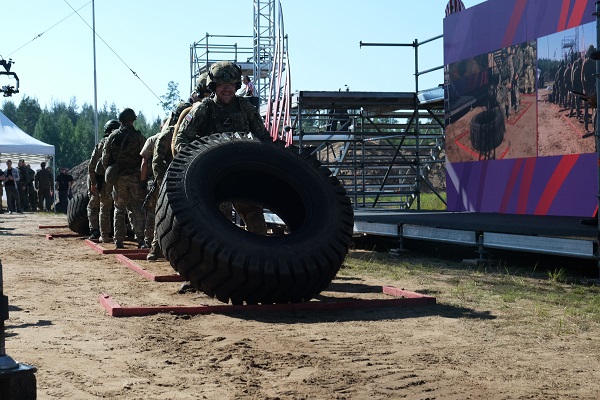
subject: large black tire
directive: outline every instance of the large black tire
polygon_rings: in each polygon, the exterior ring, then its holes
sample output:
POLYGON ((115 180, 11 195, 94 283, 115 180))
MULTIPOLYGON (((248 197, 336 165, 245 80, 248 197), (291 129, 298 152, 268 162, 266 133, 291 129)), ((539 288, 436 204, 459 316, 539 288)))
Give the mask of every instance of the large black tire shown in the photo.
POLYGON ((67 211, 68 226, 72 231, 82 235, 87 235, 90 233, 89 226, 89 221, 87 213, 87 206, 89 202, 89 197, 87 193, 78 193, 68 202, 67 211))
POLYGON ((504 116, 498 107, 486 110, 479 113, 470 121, 470 138, 473 148, 481 152, 488 152, 495 149, 497 147, 502 143, 506 130, 504 116))
POLYGON ((353 231, 353 209, 344 189, 336 178, 313 157, 305 154, 298 154, 298 148, 285 148, 281 143, 263 143, 254 138, 234 133, 215 134, 194 142, 178 154, 171 164, 161 187, 156 211, 157 233, 161 248, 174 269, 195 287, 210 296, 215 296, 222 302, 258 304, 297 302, 307 301, 327 287, 338 271, 348 251, 353 231), (263 236, 246 231, 227 220, 219 210, 219 203, 238 200, 257 203, 277 214, 285 223, 289 233, 283 235, 263 236))

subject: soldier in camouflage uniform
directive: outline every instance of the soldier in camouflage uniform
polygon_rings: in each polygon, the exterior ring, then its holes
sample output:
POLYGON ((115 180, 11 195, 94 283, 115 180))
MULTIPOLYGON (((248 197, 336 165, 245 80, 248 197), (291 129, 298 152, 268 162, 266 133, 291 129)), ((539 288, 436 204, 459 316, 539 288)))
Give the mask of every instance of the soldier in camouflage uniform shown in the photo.
POLYGON ((110 134, 106 140, 102 155, 102 163, 106 171, 113 165, 118 166, 118 178, 112 192, 114 203, 114 242, 117 249, 125 248, 123 242, 127 234, 126 218, 128 209, 130 213, 134 232, 139 247, 143 246, 144 228, 144 215, 142 206, 146 193, 146 188, 140 179, 141 151, 146 139, 133 125, 137 117, 134 111, 130 108, 126 108, 119 115, 120 128, 110 134))
MULTIPOLYGON (((571 76, 572 86, 572 91, 579 93, 583 93, 583 86, 581 77, 582 75, 582 61, 581 57, 578 57, 573 64, 571 76)), ((571 107, 570 108, 569 117, 572 117, 575 108, 575 114, 578 119, 580 118, 581 110, 581 97, 576 95, 572 95, 571 107)))
POLYGON ((536 82, 536 76, 535 72, 536 68, 536 58, 534 45, 530 41, 526 46, 524 50, 524 65, 525 69, 524 74, 524 89, 525 93, 530 94, 535 92, 536 82))
MULTIPOLYGON (((590 45, 586 54, 585 60, 584 60, 581 73, 582 75, 582 81, 583 91, 586 96, 595 96, 596 90, 595 91, 596 80, 595 76, 596 70, 595 61, 590 58, 591 54, 596 51, 594 45, 590 45)), ((593 113, 593 109, 590 113, 590 105, 588 101, 584 101, 584 123, 586 132, 589 132, 589 124, 593 113)))
MULTIPOLYGON (((165 173, 173 158, 173 149, 174 137, 173 133, 181 115, 185 116, 192 107, 193 103, 200 101, 210 94, 206 86, 207 73, 202 73, 199 77, 194 91, 190 96, 187 102, 180 102, 171 113, 156 141, 152 158, 152 169, 155 179, 153 191, 154 203, 155 205, 158 195, 159 189, 162 183, 165 173)), ((147 256, 147 260, 154 261, 163 256, 159 245, 155 227, 154 228, 153 239, 150 247, 150 251, 147 256)))
POLYGON ((119 121, 113 119, 106 122, 104 126, 104 136, 95 146, 88 164, 88 186, 89 202, 87 208, 87 212, 91 234, 89 239, 97 239, 102 243, 108 243, 111 235, 111 226, 110 215, 113 207, 112 188, 104 180, 104 169, 102 165, 102 154, 107 138, 112 132, 120 127, 119 121))
POLYGON ((560 105, 563 101, 563 80, 565 67, 564 60, 561 60, 559 67, 555 75, 554 90, 555 95, 554 96, 554 103, 560 105))
POLYGON ((572 89, 572 82, 571 78, 572 66, 572 62, 568 62, 566 66, 563 76, 564 94, 564 101, 563 105, 566 109, 570 109, 572 95, 570 92, 572 89))
POLYGON ((500 78, 497 91, 497 100, 498 104, 505 115, 506 119, 509 118, 511 106, 511 84, 514 74, 513 58, 510 52, 510 48, 503 51, 502 63, 500 67, 500 78))
MULTIPOLYGON (((228 61, 220 61, 211 66, 208 73, 207 86, 213 94, 208 98, 194 104, 192 108, 184 118, 175 133, 175 152, 179 152, 195 139, 207 136, 214 133, 231 132, 250 132, 263 141, 271 140, 270 136, 257 109, 245 98, 236 96, 236 92, 241 86, 241 68, 228 61)), ((233 206, 236 210, 250 232, 266 235, 266 226, 262 207, 253 204, 238 202, 234 202, 233 206)))
POLYGON ((153 188, 146 196, 144 200, 143 207, 145 213, 144 234, 144 244, 141 248, 150 248, 152 242, 154 238, 155 210, 158 194, 158 190, 156 190, 155 174, 154 174, 152 166, 152 159, 158 139, 168 121, 166 119, 161 126, 161 131, 146 139, 145 143, 140 153, 142 159, 142 163, 140 169, 140 179, 147 184, 150 179, 154 182, 152 184, 153 188))
POLYGON ((513 62, 514 71, 511 86, 511 96, 512 106, 516 113, 520 104, 520 79, 523 72, 524 66, 524 50, 521 46, 517 46, 514 51, 513 62))

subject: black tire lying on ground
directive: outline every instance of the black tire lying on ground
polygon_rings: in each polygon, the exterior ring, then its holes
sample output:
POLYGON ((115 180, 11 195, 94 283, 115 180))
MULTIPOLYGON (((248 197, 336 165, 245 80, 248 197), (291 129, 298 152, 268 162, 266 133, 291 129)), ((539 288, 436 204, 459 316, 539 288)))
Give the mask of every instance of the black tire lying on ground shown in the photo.
POLYGON ((89 226, 89 221, 87 213, 87 206, 89 202, 89 197, 87 193, 78 193, 68 202, 67 211, 68 226, 72 231, 82 235, 86 235, 90 233, 89 226))
POLYGON ((280 143, 264 143, 255 138, 235 133, 216 134, 193 143, 178 154, 170 165, 160 191, 156 212, 157 230, 160 246, 173 268, 196 288, 224 302, 255 304, 283 303, 308 301, 328 286, 338 271, 348 251, 353 231, 353 209, 344 189, 336 178, 312 156, 298 153, 298 148, 286 148, 280 143), (284 235, 264 236, 245 231, 226 219, 219 209, 219 203, 238 200, 259 204, 275 213, 285 222, 288 233, 284 235))

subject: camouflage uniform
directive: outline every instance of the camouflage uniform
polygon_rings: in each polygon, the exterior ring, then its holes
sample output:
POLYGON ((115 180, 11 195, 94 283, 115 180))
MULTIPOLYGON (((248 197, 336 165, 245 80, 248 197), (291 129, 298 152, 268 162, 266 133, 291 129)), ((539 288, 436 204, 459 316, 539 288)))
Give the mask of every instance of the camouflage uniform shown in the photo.
MULTIPOLYGON (((572 84, 572 90, 579 93, 583 93, 583 86, 581 77, 582 75, 582 62, 581 58, 578 58, 573 65, 571 76, 572 84)), ((575 107, 575 113, 577 118, 581 117, 580 116, 581 110, 581 97, 572 94, 571 106, 569 116, 573 116, 573 110, 575 107)))
POLYGON ((111 235, 111 224, 110 215, 113 208, 112 189, 104 180, 104 175, 100 175, 96 173, 96 167, 99 161, 101 162, 104 147, 110 134, 108 132, 96 145, 92 153, 88 166, 88 186, 89 202, 87 208, 90 230, 92 234, 91 238, 98 236, 99 242, 107 243, 111 235), (94 185, 96 188, 95 194, 91 189, 94 185))
MULTIPOLYGON (((262 141, 272 140, 263 123, 262 119, 257 110, 246 98, 236 96, 230 104, 225 105, 218 102, 219 101, 212 97, 195 104, 183 120, 175 135, 175 149, 177 153, 194 140, 214 133, 233 132, 251 132, 262 141)), ((232 204, 245 223, 249 231, 260 234, 266 234, 266 226, 262 208, 246 203, 237 202, 232 204)), ((222 210, 227 215, 226 207, 222 210)))
POLYGON ((511 102, 511 85, 512 79, 514 75, 513 57, 508 51, 503 58, 502 63, 500 70, 500 82, 498 86, 497 96, 497 100, 500 107, 503 111, 507 120, 510 114, 511 102))
POLYGON ((556 73, 554 86, 555 88, 555 95, 554 100, 555 104, 563 104, 564 88, 563 82, 565 66, 563 61, 561 61, 560 65, 556 73))
MULTIPOLYGON (((596 81, 595 76, 596 70, 595 61, 588 56, 596 49, 592 46, 587 55, 583 63, 582 70, 582 83, 584 95, 585 94, 589 96, 595 94, 595 89, 596 81)), ((588 111, 590 106, 588 101, 584 101, 584 123, 586 131, 588 131, 590 119, 590 114, 588 111)))
MULTIPOLYGON (((145 214, 144 235, 144 244, 149 247, 154 238, 155 213, 155 209, 158 196, 158 190, 154 189, 150 194, 149 192, 144 200, 145 206, 144 210, 145 214)), ((151 176, 154 180, 156 175, 153 173, 152 162, 154 151, 158 138, 162 134, 160 132, 146 139, 140 155, 146 160, 147 170, 146 182, 151 176)))
POLYGON ((524 57, 524 61, 525 67, 524 75, 525 81, 524 86, 525 92, 529 94, 535 92, 536 81, 535 76, 536 60, 534 44, 530 43, 525 47, 524 57))
POLYGON ((511 97, 512 105, 515 111, 517 110, 520 104, 520 77, 523 72, 524 64, 524 56, 523 54, 524 50, 520 47, 516 47, 513 59, 513 63, 514 71, 512 80, 511 91, 511 97))
POLYGON ((564 100, 563 106, 568 109, 570 106, 571 100, 571 96, 570 92, 572 89, 572 82, 571 77, 572 67, 572 63, 568 63, 564 71, 563 78, 564 92, 564 96, 563 100, 564 100))
POLYGON ((213 97, 204 99, 202 102, 195 103, 179 127, 175 140, 175 150, 178 152, 194 140, 214 133, 231 132, 251 132, 261 140, 265 141, 270 140, 269 134, 265 127, 261 117, 258 113, 257 109, 246 99, 242 97, 236 97, 232 103, 227 105, 220 105, 213 97))
POLYGON ((112 191, 115 209, 114 214, 114 240, 119 248, 127 235, 127 227, 126 223, 127 209, 131 212, 131 221, 138 245, 143 245, 144 229, 144 216, 142 205, 146 192, 141 186, 140 171, 141 159, 140 152, 146 140, 142 134, 131 125, 127 124, 110 134, 103 149, 102 158, 102 163, 105 169, 114 164, 118 165, 119 172, 117 182, 112 191))

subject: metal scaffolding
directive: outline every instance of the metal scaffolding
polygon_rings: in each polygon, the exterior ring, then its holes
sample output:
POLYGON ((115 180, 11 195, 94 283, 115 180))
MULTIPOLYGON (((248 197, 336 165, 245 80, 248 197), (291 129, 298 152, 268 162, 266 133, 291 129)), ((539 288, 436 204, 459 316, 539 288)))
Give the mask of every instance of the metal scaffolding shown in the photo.
MULTIPOLYGON (((418 81, 420 75, 444 68, 439 67, 423 71, 418 71, 418 46, 443 37, 439 36, 421 43, 415 40, 412 44, 398 44, 392 46, 412 46, 415 51, 415 92, 313 92, 301 91, 294 95, 295 112, 294 131, 294 143, 314 153, 342 183, 356 208, 406 209, 411 208, 421 209, 421 193, 425 190, 432 192, 445 204, 444 194, 439 192, 429 179, 430 171, 437 167, 438 171, 446 165, 443 154, 445 136, 444 125, 444 90, 440 87, 420 93, 418 81)), ((369 44, 361 42, 361 46, 387 46, 387 44, 369 44)))
MULTIPOLYGON (((223 60, 229 60, 239 65, 242 69, 242 74, 250 76, 253 81, 259 97, 259 104, 267 103, 271 81, 271 71, 275 55, 276 37, 275 0, 254 0, 253 27, 253 36, 219 35, 212 35, 208 33, 198 41, 190 44, 190 93, 195 85, 199 75, 207 70, 213 63, 223 60)), ((287 39, 284 43, 287 52, 287 39)))

